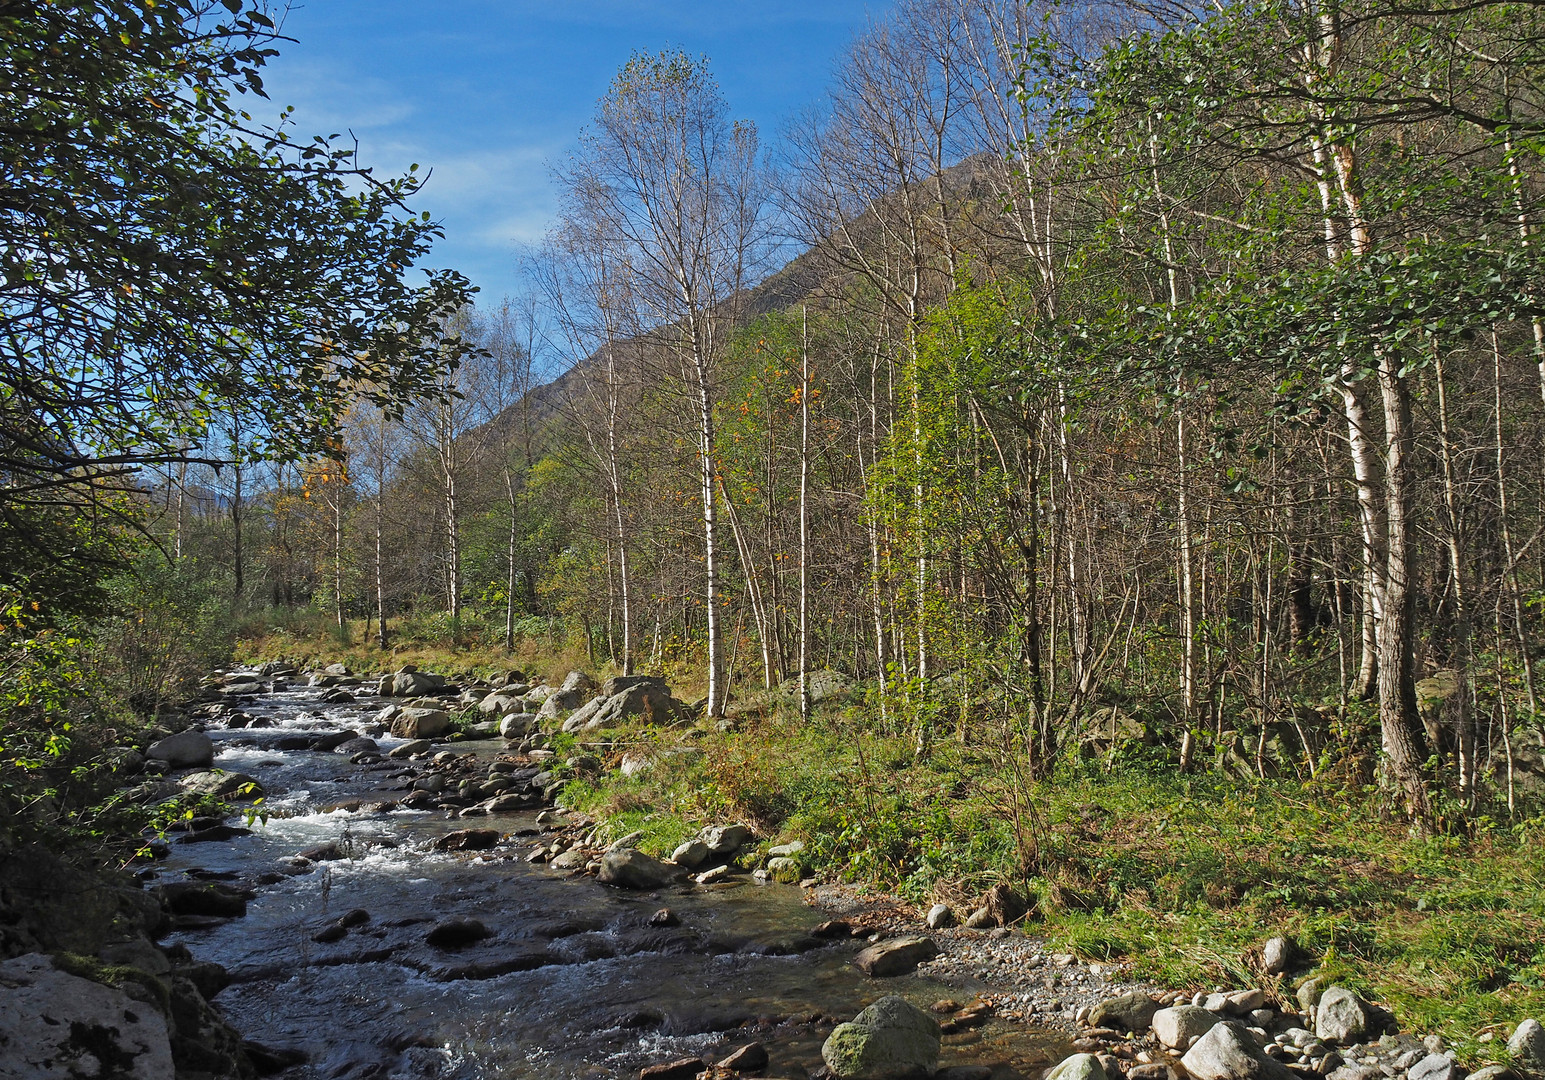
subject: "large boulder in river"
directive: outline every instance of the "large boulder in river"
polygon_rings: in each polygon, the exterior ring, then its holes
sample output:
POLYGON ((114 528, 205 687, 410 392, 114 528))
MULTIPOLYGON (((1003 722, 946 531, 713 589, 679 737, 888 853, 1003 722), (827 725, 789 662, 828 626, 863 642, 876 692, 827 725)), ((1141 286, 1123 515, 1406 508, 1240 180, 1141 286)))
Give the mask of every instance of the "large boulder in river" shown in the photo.
POLYGON ((147 750, 145 755, 148 759, 163 761, 173 768, 208 767, 214 762, 214 746, 212 740, 204 733, 190 730, 173 735, 152 744, 147 750))
POLYGON ((450 726, 450 716, 446 711, 437 709, 417 708, 405 708, 400 710, 392 721, 391 734, 395 737, 413 740, 433 738, 445 732, 450 726))
POLYGON ((921 935, 900 937, 884 940, 861 951, 854 959, 854 964, 871 977, 881 978, 905 974, 915 971, 920 964, 936 957, 941 953, 937 943, 931 938, 921 935))
POLYGON ((219 798, 256 799, 265 794, 261 784, 249 775, 237 772, 205 771, 187 775, 179 782, 183 790, 195 795, 219 798))
POLYGON ((405 669, 395 674, 392 681, 391 695, 402 697, 414 697, 434 693, 445 688, 446 680, 444 676, 415 671, 410 671, 405 669))
POLYGON ((833 1075, 841 1080, 927 1080, 937 1069, 941 1038, 941 1027, 931 1015, 893 994, 883 998, 861 1011, 853 1021, 836 1026, 822 1048, 822 1057, 833 1075))
POLYGON ((623 848, 606 852, 602 859, 597 878, 601 883, 617 887, 641 890, 657 889, 667 884, 677 876, 678 868, 659 861, 633 848, 623 848))
POLYGON ((97 1076, 142 1080, 164 1080, 175 1072, 167 1023, 160 1013, 122 991, 56 970, 50 958, 33 952, 0 963, 0 984, 7 988, 0 996, 0 1047, 4 1047, 4 1076, 40 1079, 97 1076))

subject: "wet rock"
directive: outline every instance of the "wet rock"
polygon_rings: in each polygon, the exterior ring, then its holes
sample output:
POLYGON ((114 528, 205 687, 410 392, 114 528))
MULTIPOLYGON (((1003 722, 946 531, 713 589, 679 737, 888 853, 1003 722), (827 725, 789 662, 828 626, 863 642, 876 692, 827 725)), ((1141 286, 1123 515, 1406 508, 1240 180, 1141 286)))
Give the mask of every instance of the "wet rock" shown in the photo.
POLYGON ((1109 1027, 1121 1032, 1141 1033, 1148 1030, 1160 1004, 1146 993, 1132 992, 1105 1000, 1094 1008, 1089 1017, 1089 1024, 1094 1027, 1109 1027))
POLYGON ((250 776, 237 772, 204 771, 186 775, 180 782, 180 786, 190 794, 216 798, 229 798, 254 799, 262 796, 265 792, 260 783, 250 776))
POLYGON ((634 849, 622 849, 608 852, 602 857, 598 878, 601 883, 616 887, 643 890, 657 889, 673 880, 677 869, 634 849))
POLYGON ((431 929, 426 938, 427 944, 442 949, 456 949, 486 939, 494 933, 479 920, 470 918, 443 921, 431 929))
POLYGON ((47 955, 27 954, 0 963, 0 1041, 6 1064, 2 1066, 7 1076, 38 1078, 99 1076, 140 1080, 164 1080, 175 1072, 167 1022, 157 1011, 119 990, 56 970, 47 955))
POLYGON ((953 910, 946 904, 940 903, 932 906, 927 914, 926 923, 930 929, 940 929, 952 927, 957 922, 953 910))
POLYGON ((311 740, 310 749, 320 752, 332 752, 338 747, 357 737, 359 732, 349 729, 345 729, 340 731, 328 733, 311 740))
POLYGON ((248 894, 218 883, 206 882, 180 882, 157 886, 150 891, 171 915, 212 916, 222 918, 242 917, 246 914, 248 894))
POLYGON ((311 940, 316 943, 325 944, 333 943, 347 936, 348 928, 334 921, 326 925, 311 935, 311 940))
POLYGON ((250 835, 251 830, 244 827, 232 826, 218 822, 214 822, 189 831, 177 841, 182 844, 212 842, 223 842, 237 837, 250 835))
POLYGON ((450 715, 445 710, 422 708, 402 708, 391 722, 391 734, 395 737, 413 740, 429 739, 444 733, 450 728, 450 715))
POLYGON ((1293 1075, 1282 1065, 1264 1054, 1245 1027, 1235 1021, 1223 1021, 1210 1028, 1184 1055, 1182 1063, 1192 1080, 1294 1080, 1293 1075))
POLYGON ((1164 1046, 1174 1049, 1185 1050, 1193 1039, 1203 1035, 1220 1021, 1215 1014, 1197 1006, 1181 1005, 1158 1010, 1151 1015, 1151 1026, 1154 1034, 1164 1046))
POLYGON ((245 1039, 240 1046, 257 1074, 264 1076, 277 1074, 307 1061, 309 1056, 303 1051, 295 1048, 273 1048, 245 1039))
POLYGON ((582 869, 589 863, 590 857, 582 848, 575 848, 564 852, 551 859, 549 865, 552 869, 566 871, 582 869))
POLYGON ((1314 1015, 1315 1033, 1319 1038, 1345 1045, 1360 1042, 1372 1031, 1373 1019, 1369 1004, 1354 992, 1340 986, 1332 986, 1325 991, 1317 1004, 1314 1015))
POLYGON ((358 755, 373 755, 378 754, 380 747, 374 739, 362 735, 348 740, 340 744, 335 748, 335 752, 341 755, 351 756, 358 755))
POLYGON ((818 924, 811 932, 814 937, 822 939, 834 939, 847 938, 853 936, 854 928, 852 924, 846 920, 840 919, 831 919, 818 924))
POLYGON ((313 741, 309 736, 284 736, 277 739, 270 745, 274 751, 285 752, 311 749, 313 741))
POLYGON ((1108 1075, 1098 1056, 1092 1053, 1078 1053, 1066 1058, 1046 1074, 1044 1080, 1107 1080, 1108 1075))
POLYGON ((773 880, 786 884, 796 884, 803 875, 803 868, 801 863, 792 858, 779 856, 769 859, 766 868, 768 874, 773 880))
POLYGON ((959 1065, 942 1069, 934 1074, 934 1080, 991 1080, 993 1071, 990 1067, 981 1065, 959 1065))
POLYGON ((871 977, 889 977, 913 972, 921 963, 940 955, 939 947, 933 939, 925 936, 904 936, 880 942, 861 951, 854 960, 854 964, 871 977))
POLYGON ((1545 1029, 1535 1019, 1525 1019, 1516 1028, 1507 1045, 1510 1054, 1526 1069, 1532 1072, 1545 1072, 1545 1029))
POLYGON ((297 853, 297 857, 311 862, 336 861, 346 857, 340 846, 335 842, 326 842, 303 850, 297 853))
POLYGON ((644 1067, 640 1072, 640 1080, 692 1080, 708 1066, 701 1058, 688 1058, 644 1067))
POLYGON ((653 913, 648 921, 648 925, 661 928, 677 927, 681 925, 681 919, 670 908, 662 908, 653 913))
POLYGON ((145 752, 146 759, 165 762, 171 768, 201 767, 208 768, 214 761, 214 745, 208 736, 199 731, 184 731, 153 743, 145 752))
POLYGON ((727 865, 720 865, 702 873, 695 875, 693 879, 698 885, 710 885, 727 880, 732 875, 732 868, 727 865))
POLYGON ((769 1058, 766 1047, 761 1042, 752 1042, 735 1050, 718 1062, 719 1067, 742 1073, 748 1073, 760 1071, 768 1066, 769 1058))
POLYGON ((501 835, 497 829, 467 829, 448 833, 436 840, 434 846, 438 851, 461 851, 484 850, 494 847, 499 842, 501 835))
POLYGON ((836 1026, 822 1047, 822 1057, 833 1076, 845 1080, 926 1080, 936 1071, 941 1038, 940 1026, 933 1017, 895 995, 882 998, 859 1013, 853 1021, 836 1026))
POLYGON ((144 938, 137 937, 128 941, 111 944, 99 951, 98 958, 111 965, 132 967, 152 975, 163 975, 171 971, 171 965, 165 953, 144 938))

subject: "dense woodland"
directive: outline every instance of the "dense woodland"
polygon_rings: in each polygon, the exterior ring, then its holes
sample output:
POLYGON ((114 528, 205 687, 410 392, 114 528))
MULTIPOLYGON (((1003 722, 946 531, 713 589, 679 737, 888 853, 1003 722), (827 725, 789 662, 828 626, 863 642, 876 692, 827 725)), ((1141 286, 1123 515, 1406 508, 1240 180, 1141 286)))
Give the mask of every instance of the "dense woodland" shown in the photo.
POLYGON ((1533 3, 1251 2, 1214 7, 903 0, 852 41, 823 96, 776 134, 737 121, 701 58, 640 54, 623 69, 554 176, 563 210, 546 242, 526 257, 526 295, 471 305, 447 290, 419 303, 414 381, 302 371, 348 399, 316 413, 326 428, 275 451, 276 416, 232 392, 154 436, 162 450, 83 486, 147 530, 138 565, 280 625, 285 609, 324 610, 339 632, 389 648, 402 636, 513 644, 532 635, 577 634, 598 663, 698 685, 708 717, 813 668, 837 668, 869 682, 873 725, 908 735, 921 758, 939 741, 1011 725, 1028 770, 1043 775, 1082 738, 1129 739, 1168 747, 1175 768, 1309 776, 1361 761, 1345 782, 1381 778, 1404 813, 1432 826, 1524 800, 1540 767, 1538 681, 1545 572, 1545 310, 1537 233, 1545 139, 1545 11, 1533 3))

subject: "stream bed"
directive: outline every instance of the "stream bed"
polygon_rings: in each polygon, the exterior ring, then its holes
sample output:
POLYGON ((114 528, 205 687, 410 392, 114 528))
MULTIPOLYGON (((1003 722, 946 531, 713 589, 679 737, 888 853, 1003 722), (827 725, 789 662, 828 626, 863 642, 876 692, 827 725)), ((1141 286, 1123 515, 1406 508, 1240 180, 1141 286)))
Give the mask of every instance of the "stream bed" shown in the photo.
MULTIPOLYGON (((255 893, 241 919, 187 921, 167 939, 227 968, 233 981, 214 1000, 244 1036, 271 1048, 304 1052, 307 1061, 282 1073, 293 1078, 532 1078, 636 1077, 641 1067, 699 1055, 711 1062, 754 1040, 769 1050, 768 1076, 802 1079, 821 1066, 820 1047, 833 1026, 885 994, 897 993, 925 1008, 939 999, 966 1001, 985 987, 965 977, 949 985, 914 975, 872 980, 850 963, 863 941, 818 939, 811 931, 827 918, 797 886, 757 883, 745 873, 710 887, 688 883, 645 894, 607 888, 585 874, 527 862, 527 853, 552 827, 537 824, 537 809, 464 820, 445 810, 386 808, 402 797, 414 764, 392 759, 356 764, 345 754, 275 747, 300 735, 366 729, 382 702, 362 692, 357 702, 323 706, 322 690, 281 683, 273 691, 241 700, 239 708, 257 727, 207 726, 217 749, 215 768, 253 776, 266 792, 250 833, 218 842, 172 843, 170 856, 154 865, 153 885, 187 880, 222 881, 255 893), (430 930, 451 920, 478 920, 492 935, 455 948, 428 944, 430 930), (437 851, 437 839, 468 827, 499 829, 500 843, 481 851, 437 851), (292 860, 299 851, 332 843, 337 857, 308 864, 292 860), (347 926, 317 935, 349 912, 347 926)), ((940 1066, 990 1066, 994 1080, 1036 1076, 1067 1047, 1064 1035, 995 1019, 973 1030, 946 1035, 940 1066)), ((491 762, 507 752, 503 739, 435 746, 491 762)), ((405 740, 376 736, 383 755, 405 740)))

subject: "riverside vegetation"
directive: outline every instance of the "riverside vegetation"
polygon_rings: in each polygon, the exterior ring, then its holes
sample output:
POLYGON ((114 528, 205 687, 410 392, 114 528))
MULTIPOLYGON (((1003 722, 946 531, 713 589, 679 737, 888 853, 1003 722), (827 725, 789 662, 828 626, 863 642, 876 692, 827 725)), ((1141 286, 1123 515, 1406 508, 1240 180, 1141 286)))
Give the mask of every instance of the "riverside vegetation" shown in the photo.
MULTIPOLYGON (((263 5, 25 0, 0 17, 0 154, 12 199, 0 218, 0 602, 0 854, 19 865, 48 849, 93 868, 139 866, 156 831, 207 814, 198 790, 168 802, 124 797, 124 753, 187 723, 203 674, 232 658, 495 676, 514 668, 662 679, 684 699, 647 724, 603 712, 600 735, 548 730, 564 804, 636 837, 643 856, 670 856, 705 824, 746 823, 787 862, 768 871, 843 880, 974 915, 996 886, 1017 892, 1033 931, 1082 964, 1109 964, 1170 990, 1259 989, 1288 1009, 1304 976, 1363 995, 1480 1066, 1542 1013, 1541 842, 1545 755, 1538 681, 1545 575, 1545 266, 1539 260, 1545 11, 1531 3, 1248 2, 1209 6, 900 0, 852 40, 822 101, 766 147, 723 98, 703 57, 639 53, 622 68, 555 177, 561 212, 527 266, 528 293, 479 308, 455 271, 410 280, 440 231, 415 203, 419 180, 375 177, 347 149, 252 120, 263 65, 281 41, 263 5), (1289 934, 1312 962, 1292 980, 1266 976, 1260 946, 1289 934)), ((210 1009, 192 956, 157 954, 162 1004, 184 1003, 183 1047, 239 1045, 210 1009)), ((93 931, 53 942, 76 974, 109 981, 93 931)), ((160 914, 115 885, 97 914, 158 926, 160 914)), ((50 856, 35 873, 100 891, 50 856)))

